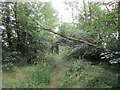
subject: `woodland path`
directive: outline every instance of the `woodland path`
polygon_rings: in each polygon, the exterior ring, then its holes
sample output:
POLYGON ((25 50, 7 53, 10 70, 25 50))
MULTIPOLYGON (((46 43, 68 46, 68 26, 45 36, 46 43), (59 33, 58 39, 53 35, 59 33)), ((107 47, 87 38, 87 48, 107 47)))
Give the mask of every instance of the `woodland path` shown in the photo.
POLYGON ((57 55, 53 58, 55 58, 55 61, 56 67, 55 67, 53 72, 51 76, 50 85, 49 87, 52 88, 57 88, 57 81, 58 79, 62 73, 65 66, 65 65, 61 57, 59 56, 61 55, 57 55))

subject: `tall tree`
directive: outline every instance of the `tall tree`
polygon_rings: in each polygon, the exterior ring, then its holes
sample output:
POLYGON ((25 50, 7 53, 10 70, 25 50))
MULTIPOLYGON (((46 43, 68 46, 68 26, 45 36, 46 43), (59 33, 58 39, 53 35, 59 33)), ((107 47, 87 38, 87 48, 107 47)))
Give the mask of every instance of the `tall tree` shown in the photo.
MULTIPOLYGON (((49 25, 53 28, 55 28, 57 24, 56 19, 57 21, 56 15, 57 15, 55 10, 52 7, 50 2, 41 2, 37 3, 33 2, 14 2, 10 3, 6 2, 3 2, 2 11, 2 16, 1 14, 2 20, 2 27, 5 27, 5 29, 3 32, 3 48, 5 52, 3 56, 4 56, 3 61, 7 59, 7 57, 14 57, 21 56, 23 59, 24 57, 26 61, 23 62, 34 62, 35 60, 39 60, 38 57, 42 57, 41 58, 42 61, 44 59, 44 55, 48 48, 50 48, 51 41, 53 40, 53 34, 49 33, 51 32, 42 31, 43 29, 36 24, 36 22, 37 21, 42 23, 42 24, 46 26, 49 25), (11 48, 11 51, 8 50, 8 47, 11 48), (16 55, 11 55, 13 54, 18 54, 16 55), (35 21, 33 20, 37 20, 35 21), (39 31, 41 32, 38 32, 39 31), (6 54, 7 53, 9 54, 6 54)), ((23 60, 20 61, 23 61, 24 59, 23 60)))

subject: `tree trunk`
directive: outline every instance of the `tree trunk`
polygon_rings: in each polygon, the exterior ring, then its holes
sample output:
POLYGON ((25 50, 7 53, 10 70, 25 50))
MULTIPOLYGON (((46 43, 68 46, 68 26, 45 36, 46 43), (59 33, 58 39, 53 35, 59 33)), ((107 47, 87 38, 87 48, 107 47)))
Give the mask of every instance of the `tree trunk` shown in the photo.
POLYGON ((118 49, 120 52, 120 0, 118 3, 118 49))
POLYGON ((89 7, 88 5, 90 14, 90 19, 88 20, 92 21, 92 18, 93 14, 92 13, 91 2, 88 2, 89 7))
POLYGON ((22 50, 21 39, 21 32, 19 30, 19 24, 17 14, 17 2, 15 2, 14 7, 14 12, 16 25, 15 26, 16 30, 15 30, 17 34, 17 41, 18 39, 17 47, 16 47, 18 51, 22 52, 20 51, 22 50))
POLYGON ((120 0, 118 3, 118 35, 119 33, 118 39, 120 42, 120 0))
POLYGON ((84 11, 85 21, 88 22, 88 20, 87 9, 86 5, 85 0, 83 0, 84 11))
POLYGON ((7 12, 6 16, 7 14, 5 21, 6 25, 6 29, 7 37, 8 41, 7 39, 10 49, 12 48, 12 44, 11 35, 12 37, 11 33, 12 31, 11 30, 10 21, 11 23, 10 18, 10 8, 9 5, 11 4, 6 2, 6 14, 7 12))

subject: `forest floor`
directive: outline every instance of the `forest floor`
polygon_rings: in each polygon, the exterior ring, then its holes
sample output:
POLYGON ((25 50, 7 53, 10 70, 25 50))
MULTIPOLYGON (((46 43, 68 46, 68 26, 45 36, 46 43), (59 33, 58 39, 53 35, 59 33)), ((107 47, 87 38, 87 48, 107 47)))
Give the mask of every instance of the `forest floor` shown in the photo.
MULTIPOLYGON (((61 58, 63 58, 62 55, 52 55, 53 58, 51 59, 55 60, 55 65, 54 70, 52 66, 52 70, 54 71, 48 72, 43 72, 46 71, 48 70, 45 70, 50 68, 43 67, 43 70, 41 67, 41 70, 39 69, 40 67, 36 66, 36 65, 20 67, 15 67, 14 66, 13 71, 8 72, 4 72, 2 73, 3 79, 3 88, 17 88, 20 83, 20 81, 22 81, 24 82, 20 87, 20 88, 25 87, 29 88, 30 86, 31 88, 31 84, 34 85, 36 85, 37 88, 41 87, 44 88, 68 88, 76 88, 93 87, 90 85, 93 85, 97 87, 104 85, 104 87, 110 87, 116 83, 118 77, 116 73, 112 72, 109 71, 103 68, 98 65, 94 66, 87 62, 80 61, 80 63, 78 62, 71 63, 69 62, 64 62, 66 61, 61 58), (47 80, 51 82, 47 83, 38 84, 37 85, 36 80, 35 83, 33 81, 40 78, 43 78, 41 77, 45 75, 45 78, 49 77, 49 80, 47 80), (26 87, 26 83, 28 83, 28 82, 32 82, 27 86, 26 87), (97 81, 99 76, 99 82, 96 82, 96 79, 97 81), (69 65, 70 63, 72 66, 71 68, 69 65), (36 75, 36 79, 32 79, 35 77, 36 75), (50 74, 50 77, 48 76, 47 75, 50 74), (24 79, 26 79, 25 83, 24 81, 24 79), (75 71, 75 70, 79 70, 80 71, 75 71), (28 80, 27 82, 27 78, 29 78, 28 80), (108 84, 104 84, 104 82, 106 83, 108 84), (37 70, 36 71, 36 72, 33 71, 37 70), (74 66, 76 65, 77 67, 74 66), (69 71, 72 70, 74 71, 69 71), (42 71, 43 73, 41 74, 42 71), (30 77, 29 75, 30 73, 30 77), (43 74, 44 73, 46 74, 43 74), (31 76, 32 75, 34 76, 31 76), (95 82, 97 83, 94 83, 95 82)), ((44 79, 42 80, 46 80, 48 79, 44 79)))
POLYGON ((59 55, 57 55, 53 58, 55 58, 55 66, 57 67, 55 67, 53 72, 51 76, 50 84, 50 88, 57 88, 57 81, 60 76, 63 72, 63 70, 65 66, 65 64, 62 59, 59 55))
POLYGON ((2 80, 3 86, 1 87, 6 88, 14 88, 14 83, 17 83, 21 80, 27 77, 25 73, 26 73, 27 70, 30 70, 28 69, 32 67, 25 67, 21 68, 17 67, 14 67, 13 71, 8 72, 4 72, 2 73, 3 81, 2 80))
MULTIPOLYGON (((13 88, 17 87, 13 85, 19 83, 19 81, 25 79, 27 76, 28 78, 27 73, 27 72, 31 72, 34 71, 34 70, 36 66, 34 65, 32 66, 19 67, 15 67, 14 66, 13 71, 8 72, 4 72, 2 73, 3 79, 3 88, 13 88)), ((59 55, 54 55, 55 64, 55 68, 53 70, 50 80, 50 85, 49 83, 48 88, 57 88, 57 84, 58 80, 62 74, 63 73, 64 73, 65 64, 64 61, 63 61, 61 56, 59 55)))

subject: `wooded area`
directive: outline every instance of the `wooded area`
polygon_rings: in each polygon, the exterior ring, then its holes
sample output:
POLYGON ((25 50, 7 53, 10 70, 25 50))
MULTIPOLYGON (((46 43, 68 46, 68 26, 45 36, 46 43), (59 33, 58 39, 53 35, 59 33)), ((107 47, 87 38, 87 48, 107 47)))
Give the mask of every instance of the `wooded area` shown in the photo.
POLYGON ((90 2, 90 0, 83 0, 79 1, 75 0, 73 1, 69 1, 64 1, 65 8, 69 10, 70 8, 71 12, 72 21, 70 22, 61 21, 59 17, 59 12, 53 6, 52 2, 48 1, 49 2, 42 2, 38 1, 34 2, 0 2, 0 16, 2 25, 0 25, 2 32, 1 37, 2 35, 2 72, 3 70, 2 76, 3 88, 120 88, 120 67, 119 69, 120 62, 120 2, 118 1, 104 2, 103 0, 99 2, 90 2), (75 14, 75 11, 79 13, 75 14))

